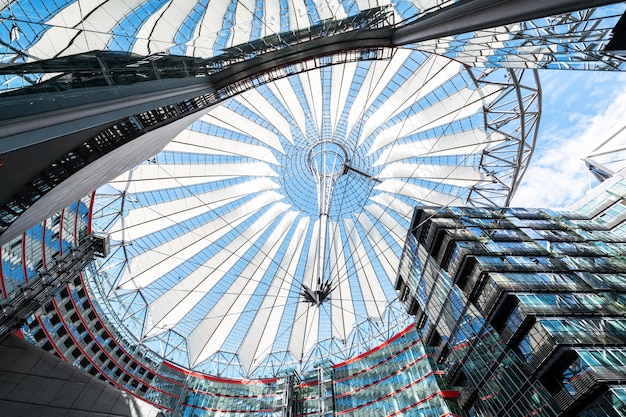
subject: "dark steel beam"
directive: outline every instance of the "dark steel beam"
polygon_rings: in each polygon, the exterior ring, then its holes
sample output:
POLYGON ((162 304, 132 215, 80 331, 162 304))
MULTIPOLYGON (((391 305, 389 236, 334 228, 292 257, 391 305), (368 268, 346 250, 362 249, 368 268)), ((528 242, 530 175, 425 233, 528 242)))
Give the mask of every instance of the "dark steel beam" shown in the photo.
POLYGON ((223 88, 241 81, 273 70, 288 65, 309 60, 321 56, 329 56, 338 52, 376 47, 391 47, 392 28, 353 31, 315 39, 286 47, 282 49, 271 51, 247 60, 233 64, 221 71, 211 75, 210 80, 216 90, 223 88))
POLYGON ((440 10, 426 14, 418 19, 413 23, 399 27, 392 36, 392 46, 400 46, 409 44, 498 26, 590 8, 622 2, 615 0, 588 0, 584 1, 576 0, 475 0, 455 3, 440 10))

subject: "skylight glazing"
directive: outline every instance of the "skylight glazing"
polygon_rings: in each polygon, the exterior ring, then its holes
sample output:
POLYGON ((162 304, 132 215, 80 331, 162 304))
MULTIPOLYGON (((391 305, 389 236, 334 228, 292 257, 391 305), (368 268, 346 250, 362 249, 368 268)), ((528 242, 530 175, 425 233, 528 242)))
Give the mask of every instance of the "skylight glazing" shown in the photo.
POLYGON ((518 179, 535 132, 537 112, 522 112, 536 107, 538 88, 533 79, 522 87, 522 71, 473 70, 441 56, 399 49, 390 60, 356 62, 321 68, 275 81, 246 92, 211 110, 176 138, 161 153, 103 187, 96 194, 94 226, 111 234, 113 254, 90 278, 92 289, 111 320, 125 326, 130 336, 169 360, 190 368, 226 376, 267 377, 294 370, 304 372, 321 362, 346 360, 378 344, 405 328, 410 322, 393 288, 400 255, 413 207, 419 203, 439 206, 503 204, 518 179))
POLYGON ((82 53, 95 50, 125 51, 144 55, 167 53, 208 58, 220 54, 224 49, 275 34, 302 30, 329 21, 343 19, 368 9, 391 5, 397 21, 415 18, 420 14, 443 7, 454 2, 437 0, 420 1, 416 0, 334 1, 316 2, 305 0, 263 0, 213 1, 200 0, 191 2, 167 0, 119 0, 115 1, 97 0, 88 2, 73 0, 1 0, 0 5, 0 33, 2 62, 26 62, 82 53))

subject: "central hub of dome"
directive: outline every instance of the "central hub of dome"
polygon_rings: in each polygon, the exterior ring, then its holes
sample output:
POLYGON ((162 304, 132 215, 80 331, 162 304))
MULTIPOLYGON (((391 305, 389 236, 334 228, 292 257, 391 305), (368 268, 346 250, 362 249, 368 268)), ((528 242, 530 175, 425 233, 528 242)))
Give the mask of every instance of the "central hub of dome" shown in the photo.
POLYGON ((308 162, 317 184, 318 208, 320 216, 326 216, 329 214, 333 191, 336 180, 346 171, 347 163, 347 153, 344 147, 338 143, 331 141, 325 140, 318 142, 311 147, 308 154, 308 162))
POLYGON ((336 179, 345 172, 345 165, 347 161, 347 150, 340 144, 332 141, 322 140, 313 145, 309 151, 308 158, 309 167, 316 178, 325 177, 329 177, 336 179))

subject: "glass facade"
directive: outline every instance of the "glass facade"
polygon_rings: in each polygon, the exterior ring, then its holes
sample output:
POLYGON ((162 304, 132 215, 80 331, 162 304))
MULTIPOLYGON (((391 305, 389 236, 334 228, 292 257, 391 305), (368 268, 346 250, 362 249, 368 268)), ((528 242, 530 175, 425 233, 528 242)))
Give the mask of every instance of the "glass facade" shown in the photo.
POLYGON ((46 269, 51 264, 85 240, 89 232, 89 207, 92 195, 85 198, 45 220, 19 237, 3 245, 1 249, 0 257, 2 264, 0 272, 0 279, 3 299, 7 299, 29 283, 41 277, 40 272, 46 269))
POLYGON ((34 343, 91 374, 173 415, 200 417, 217 415, 228 416, 253 415, 268 416, 394 416, 406 413, 418 413, 422 416, 465 416, 457 404, 459 392, 448 387, 431 348, 425 347, 419 333, 413 325, 371 350, 339 364, 321 364, 316 371, 300 376, 295 373, 278 378, 245 380, 219 377, 188 370, 157 357, 143 346, 131 343, 101 313, 85 289, 83 279, 79 275, 22 328, 25 336, 34 343))
POLYGON ((336 416, 399 416, 403 415, 436 416, 461 416, 465 415, 457 405, 458 391, 444 389, 447 385, 443 379, 443 372, 435 362, 435 355, 430 348, 426 347, 414 326, 413 325, 372 351, 348 361, 333 366, 333 390, 336 416))
POLYGON ((598 404, 589 407, 589 416, 600 410, 611 416, 623 415, 616 406, 609 412, 608 404, 616 399, 626 372, 621 359, 626 343, 626 322, 623 317, 626 288, 626 236, 612 231, 604 223, 593 220, 585 213, 522 209, 417 208, 405 247, 396 286, 408 311, 415 315, 427 345, 434 346, 438 361, 447 364, 446 380, 460 386, 460 404, 476 415, 516 416, 537 413, 544 415, 569 415, 598 397, 598 404))

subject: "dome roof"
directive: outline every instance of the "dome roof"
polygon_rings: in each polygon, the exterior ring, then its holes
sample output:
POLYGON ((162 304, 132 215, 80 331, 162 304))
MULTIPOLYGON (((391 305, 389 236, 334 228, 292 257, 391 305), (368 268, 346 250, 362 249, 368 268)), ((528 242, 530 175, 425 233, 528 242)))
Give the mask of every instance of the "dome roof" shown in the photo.
MULTIPOLYGON (((372 348, 407 326, 410 321, 393 286, 414 205, 506 205, 523 172, 533 148, 538 116, 538 86, 532 72, 470 68, 452 59, 410 49, 389 50, 386 58, 353 51, 357 61, 338 64, 331 59, 319 59, 305 71, 249 90, 215 106, 174 139, 162 152, 96 191, 93 227, 111 235, 113 254, 87 271, 91 289, 103 312, 122 337, 180 365, 216 375, 252 378, 272 376, 292 370, 305 371, 324 361, 345 360, 372 348)), ((78 1, 5 1, 1 11, 5 27, 3 63, 19 63, 66 57, 55 62, 72 66, 76 54, 104 51, 140 54, 183 55, 201 58, 238 59, 258 44, 282 53, 296 41, 337 31, 407 22, 455 2, 427 1, 312 2, 308 0, 174 1, 170 0, 78 1)), ((1 74, 4 90, 38 83, 50 74, 1 74)))
POLYGON ((512 72, 468 69, 452 59, 399 48, 391 59, 331 65, 284 78, 239 95, 210 110, 178 136, 159 154, 100 189, 96 194, 95 225, 109 233, 116 251, 99 268, 96 293, 112 320, 123 324, 130 335, 165 358, 193 369, 228 376, 267 377, 291 370, 307 371, 320 362, 344 360, 363 352, 405 328, 412 320, 404 311, 394 287, 401 254, 414 206, 420 204, 437 206, 503 204, 515 182, 522 143, 505 132, 519 130, 525 115, 517 110, 519 86, 512 72), (498 120, 500 129, 493 129, 489 122, 498 120), (509 164, 490 162, 494 161, 509 158, 509 164))

